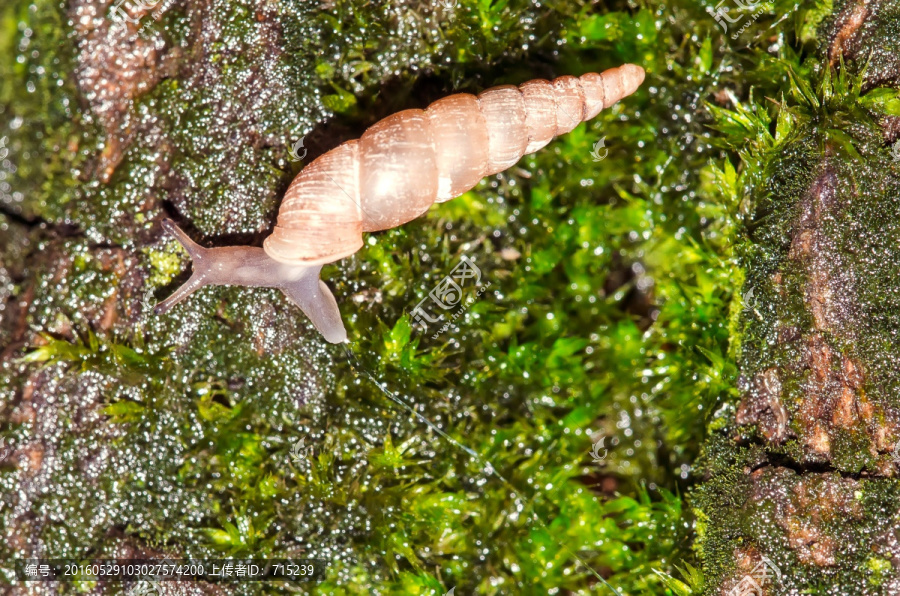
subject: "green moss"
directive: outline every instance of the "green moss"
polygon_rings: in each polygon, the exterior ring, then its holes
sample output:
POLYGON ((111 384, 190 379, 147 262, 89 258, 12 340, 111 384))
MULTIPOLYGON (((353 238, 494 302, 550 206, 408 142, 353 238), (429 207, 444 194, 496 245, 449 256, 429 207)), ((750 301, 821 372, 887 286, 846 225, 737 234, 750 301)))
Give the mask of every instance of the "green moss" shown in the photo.
POLYGON ((148 259, 151 270, 148 280, 148 285, 156 287, 171 283, 175 277, 183 271, 183 265, 185 261, 186 252, 176 243, 170 243, 166 250, 160 250, 148 249, 144 251, 148 259))
MULTIPOLYGON (((0 46, 3 112, 27 115, 28 127, 12 134, 22 215, 76 227, 28 232, 32 247, 15 276, 37 293, 27 317, 32 348, 0 381, 0 395, 11 402, 32 374, 50 379, 64 412, 84 412, 94 423, 40 436, 57 454, 46 480, 55 491, 28 502, 32 514, 59 513, 67 524, 34 531, 57 557, 111 552, 121 537, 184 556, 317 556, 329 560, 328 578, 315 592, 400 594, 587 592, 597 581, 570 556, 575 551, 625 594, 677 594, 663 571, 698 593, 712 584, 683 563, 699 560, 711 580, 731 571, 737 536, 762 540, 768 533, 737 515, 748 485, 744 468, 760 465, 766 455, 758 445, 736 447, 724 440, 738 398, 737 362, 783 362, 793 356, 768 347, 776 316, 753 316, 741 296, 752 288, 755 304, 778 304, 781 320, 809 327, 796 298, 779 301, 768 279, 784 262, 783 234, 828 145, 844 155, 886 155, 873 133, 871 110, 891 111, 894 95, 856 101, 855 81, 833 79, 810 92, 818 67, 793 55, 796 46, 780 44, 778 59, 768 58, 768 25, 799 32, 802 46, 827 12, 824 4, 766 12, 737 47, 699 5, 679 1, 646 5, 462 1, 447 10, 419 3, 338 0, 320 11, 307 1, 270 4, 224 1, 173 6, 149 28, 169 41, 171 66, 128 110, 137 127, 108 183, 99 183, 89 167, 106 138, 81 110, 71 78, 52 73, 73 72, 74 42, 55 5, 18 3, 2 12, 6 42, 0 46), (649 79, 636 94, 468 193, 401 228, 368 237, 363 251, 326 270, 353 339, 351 362, 343 348, 323 345, 301 315, 274 289, 206 288, 163 319, 147 316, 145 295, 169 293, 186 263, 173 241, 159 236, 157 223, 164 213, 181 218, 194 238, 209 245, 259 242, 271 226, 283 190, 302 165, 392 111, 419 106, 450 92, 612 67, 626 61, 642 63, 649 79), (474 258, 490 288, 438 338, 412 327, 408 313, 463 256, 474 258), (361 370, 370 373, 510 481, 517 496, 483 466, 396 406, 361 370), (89 480, 75 471, 93 449, 109 449, 109 461, 89 480), (711 473, 688 511, 682 496, 698 471, 711 473), (739 100, 728 111, 703 103, 726 88, 739 100), (303 136, 311 152, 303 164, 288 161, 288 149, 303 136), (28 26, 40 51, 16 62, 28 26), (609 457, 596 464, 588 454, 604 434, 609 457), (609 155, 594 162, 590 151, 604 137, 609 155), (713 435, 701 467, 695 464, 706 433, 713 435), (116 319, 102 318, 114 293, 116 319), (108 252, 121 249, 124 266, 116 267, 108 252), (753 221, 752 243, 737 242, 753 221)), ((873 381, 872 395, 895 382, 881 347, 895 323, 887 308, 872 310, 874 332, 858 349, 890 382, 873 381)), ((896 236, 873 198, 855 207, 853 218, 889 240, 896 236)), ((838 448, 842 470, 852 472, 876 466, 851 433, 838 448)), ((867 506, 891 504, 891 487, 869 483, 862 489, 867 506)), ((886 293, 892 281, 871 269, 864 283, 867 298, 886 293)), ((846 252, 882 248, 835 230, 846 252)), ((18 422, 2 432, 25 444, 37 430, 18 422)), ((0 486, 13 495, 17 472, 2 468, 0 486)), ((800 272, 784 271, 791 296, 799 295, 800 272)), ((787 392, 799 392, 800 377, 784 380, 787 392)), ((858 180, 884 180, 860 168, 858 180)))
POLYGON ((877 587, 882 586, 887 577, 891 569, 891 565, 889 560, 876 557, 871 557, 866 562, 866 567, 871 573, 869 580, 870 585, 877 587))

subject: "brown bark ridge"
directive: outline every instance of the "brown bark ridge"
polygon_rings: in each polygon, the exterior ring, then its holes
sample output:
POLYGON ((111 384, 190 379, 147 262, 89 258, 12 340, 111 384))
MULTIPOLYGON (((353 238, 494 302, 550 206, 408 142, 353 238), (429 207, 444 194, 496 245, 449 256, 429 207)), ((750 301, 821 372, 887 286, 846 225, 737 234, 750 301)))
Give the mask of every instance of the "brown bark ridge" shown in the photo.
MULTIPOLYGON (((727 595, 764 594, 900 594, 900 265, 900 161, 891 150, 900 130, 894 119, 866 112, 849 93, 840 109, 805 106, 806 115, 796 119, 796 136, 767 157, 767 180, 758 190, 745 244, 740 251, 747 273, 740 356, 739 397, 721 411, 726 421, 708 441, 704 458, 706 481, 693 493, 699 521, 699 550, 706 572, 706 594, 727 595)), ((893 49, 898 10, 895 2, 843 2, 825 28, 824 64, 863 73, 863 91, 899 80, 900 56, 893 49)))

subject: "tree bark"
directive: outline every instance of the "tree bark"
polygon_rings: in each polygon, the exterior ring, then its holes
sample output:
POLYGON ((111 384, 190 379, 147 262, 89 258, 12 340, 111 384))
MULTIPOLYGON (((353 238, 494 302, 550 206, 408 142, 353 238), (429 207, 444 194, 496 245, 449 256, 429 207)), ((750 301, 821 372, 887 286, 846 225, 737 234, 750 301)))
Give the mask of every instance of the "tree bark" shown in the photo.
MULTIPOLYGON (((740 255, 747 272, 742 319, 739 396, 726 408, 704 450, 706 479, 695 493, 700 551, 706 572, 706 594, 900 594, 900 390, 900 270, 900 154, 890 150, 900 131, 895 118, 866 113, 860 120, 846 103, 857 98, 825 98, 817 109, 790 109, 794 133, 765 160, 766 182, 757 187, 740 255)), ((839 7, 823 31, 823 67, 864 73, 862 91, 896 83, 900 57, 892 50, 896 3, 856 2, 839 7)))

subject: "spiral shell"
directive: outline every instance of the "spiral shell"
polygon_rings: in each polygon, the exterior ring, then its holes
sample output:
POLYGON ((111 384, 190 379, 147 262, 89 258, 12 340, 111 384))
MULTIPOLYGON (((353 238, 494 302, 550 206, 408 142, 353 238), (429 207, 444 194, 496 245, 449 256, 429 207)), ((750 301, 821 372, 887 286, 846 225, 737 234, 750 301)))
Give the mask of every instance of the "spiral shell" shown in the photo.
POLYGON ((264 249, 272 259, 289 265, 310 266, 336 261, 362 248, 362 233, 393 228, 423 215, 433 203, 453 199, 475 186, 484 177, 510 168, 524 155, 541 149, 556 136, 564 134, 636 90, 644 78, 643 68, 628 64, 599 73, 588 73, 580 77, 562 76, 552 81, 534 80, 516 86, 501 86, 488 89, 477 95, 455 94, 432 103, 425 110, 409 109, 392 115, 369 127, 360 139, 347 142, 317 158, 296 176, 285 195, 273 233, 265 240, 264 249))

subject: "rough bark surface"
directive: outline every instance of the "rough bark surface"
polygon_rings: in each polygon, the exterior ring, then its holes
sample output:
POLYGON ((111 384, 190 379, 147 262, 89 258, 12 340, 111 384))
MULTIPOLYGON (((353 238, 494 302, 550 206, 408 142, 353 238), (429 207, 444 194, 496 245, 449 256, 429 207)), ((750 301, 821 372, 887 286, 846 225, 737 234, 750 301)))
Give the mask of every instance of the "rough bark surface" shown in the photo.
MULTIPOLYGON (((798 121, 795 135, 768 158, 766 182, 753 197, 756 207, 747 226, 747 243, 740 251, 747 270, 738 398, 726 415, 727 430, 715 434, 707 444, 708 478, 697 492, 704 532, 703 553, 709 572, 708 594, 900 594, 900 560, 896 536, 900 515, 900 348, 897 289, 900 236, 898 232, 900 178, 896 159, 887 150, 898 134, 895 119, 887 117, 864 123, 820 110, 808 122, 798 121), (761 570, 777 568, 777 574, 760 575, 761 570), (847 136, 836 134, 831 126, 840 126, 847 136), (760 589, 752 592, 749 577, 760 589)), ((867 62, 862 89, 898 83, 898 53, 889 51, 897 24, 897 5, 885 2, 850 2, 840 6, 823 30, 823 49, 831 68, 860 73, 867 62)))

